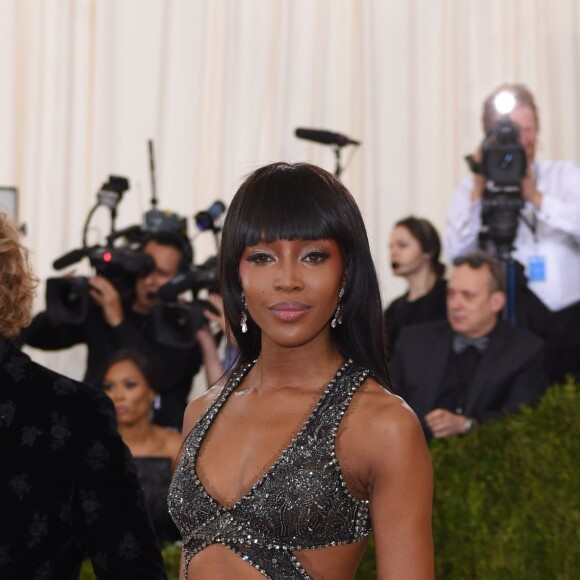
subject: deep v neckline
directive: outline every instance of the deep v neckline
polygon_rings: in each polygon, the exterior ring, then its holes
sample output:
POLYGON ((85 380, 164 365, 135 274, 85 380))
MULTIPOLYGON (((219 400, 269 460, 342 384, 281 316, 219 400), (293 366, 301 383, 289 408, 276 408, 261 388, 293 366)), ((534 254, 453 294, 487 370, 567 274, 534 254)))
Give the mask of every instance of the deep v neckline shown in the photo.
MULTIPOLYGON (((232 377, 222 392, 215 401, 207 410, 200 421, 203 425, 203 431, 200 437, 199 443, 196 447, 192 460, 193 472, 195 483, 209 501, 223 511, 233 510, 241 503, 250 499, 271 473, 273 473, 303 434, 316 416, 319 409, 326 399, 338 379, 353 361, 349 359, 342 363, 320 396, 299 430, 290 441, 283 448, 266 470, 262 473, 251 487, 246 491, 232 504, 223 504, 212 496, 198 476, 197 467, 200 450, 209 431, 219 412, 236 388, 242 383, 250 369, 254 366, 256 360, 248 364, 232 377)), ((195 431, 195 427, 186 438, 189 439, 195 431)))

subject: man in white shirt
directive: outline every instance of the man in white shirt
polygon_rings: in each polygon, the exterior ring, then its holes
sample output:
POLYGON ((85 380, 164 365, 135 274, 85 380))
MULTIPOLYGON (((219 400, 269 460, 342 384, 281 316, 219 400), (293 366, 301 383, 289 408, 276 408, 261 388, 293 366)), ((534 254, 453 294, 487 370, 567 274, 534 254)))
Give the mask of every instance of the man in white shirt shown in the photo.
MULTIPOLYGON (((521 194, 525 204, 521 212, 512 257, 523 266, 529 289, 547 309, 541 314, 535 313, 530 326, 547 340, 550 378, 557 381, 567 372, 580 372, 580 280, 580 167, 565 161, 535 161, 535 152, 539 124, 538 113, 533 95, 524 85, 501 85, 484 101, 483 124, 486 135, 502 116, 495 107, 496 97, 505 90, 515 98, 515 106, 507 116, 519 127, 519 141, 527 156, 527 171, 521 182, 521 194)), ((444 240, 445 249, 450 258, 472 251, 477 248, 481 222, 482 197, 486 186, 486 178, 479 173, 462 182, 456 190, 448 214, 446 234, 444 240)), ((477 162, 481 160, 481 148, 473 156, 477 162)))

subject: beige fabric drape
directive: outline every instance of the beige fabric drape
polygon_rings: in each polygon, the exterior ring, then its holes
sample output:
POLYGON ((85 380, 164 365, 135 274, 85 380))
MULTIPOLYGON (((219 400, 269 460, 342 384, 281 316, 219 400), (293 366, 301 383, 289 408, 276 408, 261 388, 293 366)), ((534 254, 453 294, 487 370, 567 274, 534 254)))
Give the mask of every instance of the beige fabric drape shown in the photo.
MULTIPOLYGON (((575 0, 0 0, 0 185, 16 185, 21 192, 20 221, 26 222, 33 263, 42 279, 55 274, 50 265, 57 256, 80 245, 82 225, 100 184, 112 173, 129 177, 132 186, 119 208, 118 228, 139 221, 151 198, 146 139, 155 139, 160 206, 190 217, 219 197, 228 203, 244 173, 273 160, 309 160, 334 170, 332 148, 295 139, 293 130, 299 126, 333 130, 363 141, 362 148, 343 151, 344 181, 361 204, 383 285, 385 304, 403 288, 389 273, 386 245, 392 222, 411 213, 428 217, 441 229, 453 186, 467 172, 461 158, 481 141, 480 110, 482 99, 501 81, 525 81, 536 95, 541 115, 540 157, 580 160, 580 120, 577 94, 580 77, 580 7, 575 0)), ((34 356, 73 377, 82 375, 82 352, 34 356)), ((198 262, 216 250, 210 234, 195 239, 198 262)), ((104 211, 90 235, 94 243, 108 233, 108 222, 104 211)), ((45 304, 41 287, 37 308, 45 304)))

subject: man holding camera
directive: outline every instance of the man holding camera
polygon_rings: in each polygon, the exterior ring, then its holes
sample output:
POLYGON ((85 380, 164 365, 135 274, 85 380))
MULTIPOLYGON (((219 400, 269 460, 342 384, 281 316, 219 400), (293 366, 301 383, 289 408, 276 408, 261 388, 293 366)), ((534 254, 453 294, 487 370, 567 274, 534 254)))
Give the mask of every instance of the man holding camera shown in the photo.
POLYGON ((193 378, 201 366, 201 355, 198 346, 187 349, 175 348, 157 344, 153 330, 152 309, 158 302, 156 294, 160 287, 172 280, 179 272, 187 269, 189 262, 187 254, 186 239, 170 231, 161 231, 152 234, 143 242, 142 251, 152 258, 154 266, 148 273, 135 279, 132 302, 125 304, 115 286, 105 276, 95 276, 89 279, 89 294, 93 298, 85 321, 79 324, 60 323, 44 311, 35 317, 30 327, 23 332, 22 339, 28 345, 46 350, 58 350, 84 343, 88 347, 87 366, 84 379, 89 384, 100 386, 105 368, 112 354, 122 348, 133 348, 144 352, 156 360, 163 382, 154 410, 155 423, 179 429, 193 378))
MULTIPOLYGON (((525 152, 527 167, 519 188, 523 206, 518 216, 519 221, 511 255, 523 268, 525 275, 515 289, 516 312, 520 315, 518 320, 546 340, 548 348, 548 369, 551 380, 560 380, 567 372, 580 373, 580 224, 580 168, 567 161, 535 161, 536 144, 539 127, 538 113, 533 95, 525 86, 518 84, 507 84, 499 87, 486 99, 483 109, 483 124, 486 135, 490 134, 496 122, 507 117, 519 127, 519 143, 525 152), (498 111, 498 99, 506 95, 514 100, 511 111, 498 111)), ((456 190, 448 214, 445 244, 447 254, 452 258, 476 249, 482 228, 482 201, 486 193, 487 177, 476 172, 472 177, 463 181, 456 190)), ((476 167, 482 160, 481 147, 473 156, 476 167)))

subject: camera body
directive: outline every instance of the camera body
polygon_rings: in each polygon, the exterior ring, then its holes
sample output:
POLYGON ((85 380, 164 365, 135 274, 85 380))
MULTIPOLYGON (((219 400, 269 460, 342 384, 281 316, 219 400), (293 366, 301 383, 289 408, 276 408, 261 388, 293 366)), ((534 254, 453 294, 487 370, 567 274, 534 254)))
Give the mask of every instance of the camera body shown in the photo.
POLYGON ((486 178, 486 186, 483 194, 481 215, 482 227, 479 235, 480 245, 484 246, 487 240, 491 240, 496 249, 499 260, 508 260, 512 251, 519 223, 519 214, 524 205, 524 201, 521 195, 521 181, 526 174, 527 160, 525 150, 519 143, 519 127, 509 119, 500 119, 491 128, 482 145, 482 161, 479 172, 486 178))
MULTIPOLYGON (((97 275, 107 278, 113 285, 119 293, 123 302, 129 302, 133 294, 136 277, 147 275, 154 267, 154 263, 151 257, 144 253, 128 247, 104 247, 96 246, 82 250, 74 250, 67 255, 79 258, 87 256, 97 275)), ((90 285, 88 279, 82 275, 75 277, 63 277, 51 278, 47 279, 46 298, 46 310, 48 315, 62 323, 73 324, 81 324, 86 320, 90 302, 90 285)))
POLYGON ((525 151, 519 143, 519 127, 509 119, 502 119, 495 123, 490 130, 482 145, 483 157, 481 167, 481 173, 497 187, 519 186, 520 183, 526 172, 527 160, 525 151))
POLYGON ((188 271, 181 273, 158 290, 157 295, 161 302, 153 308, 152 316, 154 336, 160 344, 176 348, 190 348, 196 344, 196 332, 208 322, 203 313, 204 309, 215 310, 211 303, 198 299, 198 294, 202 289, 211 292, 219 292, 217 264, 217 257, 213 256, 198 266, 192 265, 188 271), (177 299, 179 295, 188 290, 192 292, 193 300, 188 302, 178 302, 177 299))
MULTIPOLYGON (((182 257, 177 276, 157 292, 159 303, 152 310, 152 330, 154 340, 160 344, 181 348, 189 348, 196 344, 196 331, 208 322, 203 315, 203 309, 213 308, 210 303, 198 299, 198 293, 202 290, 218 292, 217 259, 214 255, 201 265, 193 265, 193 249, 187 233, 187 219, 175 213, 154 208, 144 213, 142 225, 133 225, 120 230, 114 229, 114 218, 123 193, 128 187, 128 179, 110 175, 109 181, 103 185, 97 194, 97 205, 90 211, 85 223, 82 248, 73 250, 54 261, 53 267, 58 270, 68 267, 84 258, 88 258, 97 275, 107 278, 119 293, 123 305, 129 305, 134 299, 135 282, 140 277, 145 276, 154 269, 155 264, 152 258, 140 250, 151 235, 160 232, 172 232, 180 242, 182 257), (86 243, 86 234, 91 218, 97 207, 109 207, 112 220, 110 232, 103 245, 89 247, 86 243), (178 300, 178 295, 190 290, 194 300, 187 303, 178 300)), ((52 318, 64 324, 81 324, 86 321, 91 303, 89 280, 85 276, 48 278, 46 290, 46 312, 52 318)), ((216 238, 221 229, 220 219, 225 210, 225 204, 218 200, 212 204, 208 210, 199 212, 194 217, 200 231, 212 230, 216 238)))

